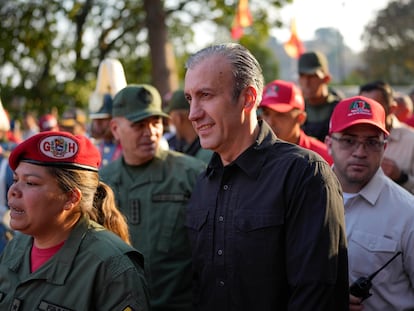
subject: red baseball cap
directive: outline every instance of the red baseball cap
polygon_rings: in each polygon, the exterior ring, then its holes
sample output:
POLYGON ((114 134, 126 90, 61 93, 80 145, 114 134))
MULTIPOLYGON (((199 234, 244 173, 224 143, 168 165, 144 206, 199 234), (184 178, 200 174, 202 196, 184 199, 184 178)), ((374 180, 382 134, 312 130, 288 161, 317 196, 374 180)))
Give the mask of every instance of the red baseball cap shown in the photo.
POLYGON ((385 111, 381 104, 374 100, 363 96, 355 96, 341 100, 336 106, 331 116, 329 127, 329 134, 336 132, 340 132, 351 126, 358 124, 369 124, 374 126, 381 130, 385 135, 389 135, 385 125, 385 111))
POLYGON ((264 89, 263 94, 262 100, 259 107, 267 107, 278 112, 282 112, 282 113, 290 111, 295 108, 303 111, 305 109, 305 105, 302 93, 301 91, 294 83, 280 80, 274 80, 266 85, 264 89))
POLYGON ((9 165, 14 171, 20 162, 22 161, 38 165, 81 169, 94 171, 98 171, 101 161, 101 156, 98 149, 94 145, 86 136, 80 135, 73 135, 67 132, 53 131, 45 131, 34 135, 25 140, 16 147, 11 153, 9 157, 9 165))
POLYGON ((40 131, 47 131, 57 127, 58 123, 56 117, 51 114, 44 114, 39 120, 39 125, 40 131))

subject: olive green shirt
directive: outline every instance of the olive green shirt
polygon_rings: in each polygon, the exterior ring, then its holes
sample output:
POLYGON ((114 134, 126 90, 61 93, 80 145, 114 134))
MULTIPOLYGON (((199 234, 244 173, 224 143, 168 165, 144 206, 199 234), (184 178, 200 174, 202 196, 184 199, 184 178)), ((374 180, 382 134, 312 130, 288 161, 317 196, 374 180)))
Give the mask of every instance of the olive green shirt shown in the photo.
POLYGON ((116 311, 126 310, 131 311, 149 311, 149 296, 142 267, 143 261, 142 255, 134 249, 122 241, 119 237, 86 218, 82 218, 74 228, 60 250, 38 269, 34 273, 30 272, 30 257, 33 241, 31 237, 18 232, 6 247, 0 257, 0 310, 30 311, 37 310, 57 310, 61 311, 72 310, 87 311, 85 310, 116 311))
POLYGON ((102 180, 113 188, 120 211, 126 216, 129 226, 132 244, 144 255, 145 263, 145 271, 150 291, 152 310, 191 310, 192 285, 191 272, 191 255, 190 246, 186 229, 184 225, 187 204, 197 177, 201 171, 205 168, 206 164, 193 157, 169 150, 159 150, 155 158, 145 164, 137 166, 127 166, 122 158, 118 159, 101 169, 100 174, 102 180))

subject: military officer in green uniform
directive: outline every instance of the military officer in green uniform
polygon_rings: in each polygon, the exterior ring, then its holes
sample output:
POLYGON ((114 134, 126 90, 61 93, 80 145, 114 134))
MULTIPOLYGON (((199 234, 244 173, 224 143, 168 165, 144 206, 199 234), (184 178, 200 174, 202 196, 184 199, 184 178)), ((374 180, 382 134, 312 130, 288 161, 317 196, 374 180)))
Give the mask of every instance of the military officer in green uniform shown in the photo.
POLYGON ((205 163, 195 158, 173 151, 161 148, 160 144, 163 134, 163 118, 169 116, 161 110, 161 96, 153 86, 144 84, 140 85, 129 85, 116 94, 113 101, 113 117, 111 121, 111 129, 115 137, 122 145, 122 156, 100 170, 101 179, 113 188, 120 211, 127 217, 132 243, 144 256, 146 277, 149 287, 152 310, 192 310, 191 299, 191 253, 188 237, 184 224, 187 202, 191 194, 196 178, 205 167, 205 163))
POLYGON ((66 132, 42 132, 27 139, 13 150, 9 159, 9 163, 14 172, 13 183, 8 192, 8 202, 10 209, 10 227, 17 232, 0 256, 0 310, 26 311, 39 310, 57 310, 64 311, 75 310, 130 311, 149 311, 149 294, 144 276, 143 257, 138 251, 129 245, 128 228, 127 223, 117 208, 111 188, 99 180, 98 171, 101 160, 100 152, 85 135, 75 136, 66 132))

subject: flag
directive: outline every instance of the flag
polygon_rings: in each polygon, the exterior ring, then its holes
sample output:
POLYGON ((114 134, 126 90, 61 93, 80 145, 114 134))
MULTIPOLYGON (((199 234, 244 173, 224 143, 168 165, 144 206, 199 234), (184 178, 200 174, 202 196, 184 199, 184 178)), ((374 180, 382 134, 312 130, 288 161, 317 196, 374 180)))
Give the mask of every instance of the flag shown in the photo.
POLYGON ((298 36, 296 27, 296 23, 294 19, 292 19, 291 24, 291 34, 290 38, 284 45, 285 52, 292 58, 299 58, 305 51, 304 45, 298 36))
POLYGON ((231 31, 231 35, 233 39, 237 40, 241 38, 244 32, 244 28, 251 26, 253 22, 253 19, 250 11, 249 8, 248 0, 239 0, 239 2, 234 19, 233 19, 231 31))

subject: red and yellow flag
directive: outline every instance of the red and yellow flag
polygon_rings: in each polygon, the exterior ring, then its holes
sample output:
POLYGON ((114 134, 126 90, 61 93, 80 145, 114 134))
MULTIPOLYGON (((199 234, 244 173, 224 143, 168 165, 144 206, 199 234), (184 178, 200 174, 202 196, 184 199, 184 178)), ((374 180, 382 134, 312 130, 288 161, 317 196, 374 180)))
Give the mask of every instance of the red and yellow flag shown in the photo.
POLYGON ((244 28, 251 26, 253 22, 253 19, 250 11, 249 8, 248 0, 239 0, 239 2, 238 7, 237 7, 235 16, 232 23, 231 34, 232 38, 236 40, 240 39, 243 35, 244 31, 244 28))
POLYGON ((295 58, 297 59, 305 52, 305 48, 302 42, 299 38, 297 32, 295 19, 292 19, 291 24, 291 34, 290 39, 286 42, 284 43, 284 47, 285 51, 291 58, 295 58))

